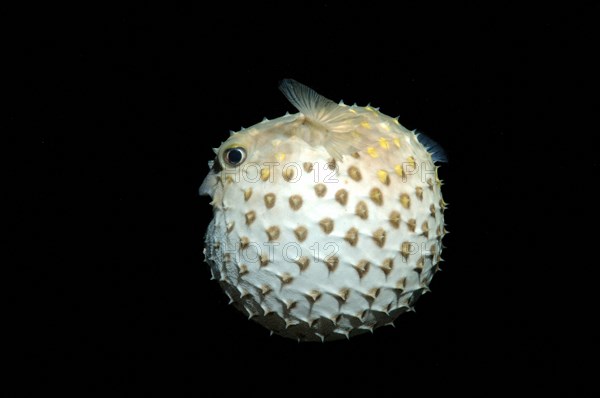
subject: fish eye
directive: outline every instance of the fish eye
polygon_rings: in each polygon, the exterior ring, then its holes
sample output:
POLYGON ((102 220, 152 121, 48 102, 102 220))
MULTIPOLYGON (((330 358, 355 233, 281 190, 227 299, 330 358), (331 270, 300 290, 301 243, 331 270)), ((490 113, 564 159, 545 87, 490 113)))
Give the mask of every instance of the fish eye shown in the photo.
POLYGON ((241 164, 246 158, 246 152, 244 148, 240 147, 228 148, 224 153, 223 158, 225 163, 231 166, 237 166, 241 164))

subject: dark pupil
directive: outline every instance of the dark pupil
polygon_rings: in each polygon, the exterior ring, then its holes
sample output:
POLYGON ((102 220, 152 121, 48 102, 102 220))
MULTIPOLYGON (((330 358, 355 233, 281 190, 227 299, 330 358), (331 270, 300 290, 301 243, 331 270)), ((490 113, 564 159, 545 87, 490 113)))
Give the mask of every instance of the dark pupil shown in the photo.
POLYGON ((242 159, 243 155, 240 149, 233 149, 228 152, 227 157, 229 163, 234 164, 234 165, 239 163, 242 159))

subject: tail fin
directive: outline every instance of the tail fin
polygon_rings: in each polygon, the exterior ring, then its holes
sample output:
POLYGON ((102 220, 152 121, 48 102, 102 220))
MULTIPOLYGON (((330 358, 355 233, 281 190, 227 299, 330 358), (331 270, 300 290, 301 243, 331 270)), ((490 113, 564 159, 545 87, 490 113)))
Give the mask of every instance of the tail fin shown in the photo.
POLYGON ((434 162, 438 162, 447 163, 448 159, 446 154, 442 147, 436 142, 432 139, 420 132, 416 131, 415 134, 418 140, 425 148, 431 155, 434 162))

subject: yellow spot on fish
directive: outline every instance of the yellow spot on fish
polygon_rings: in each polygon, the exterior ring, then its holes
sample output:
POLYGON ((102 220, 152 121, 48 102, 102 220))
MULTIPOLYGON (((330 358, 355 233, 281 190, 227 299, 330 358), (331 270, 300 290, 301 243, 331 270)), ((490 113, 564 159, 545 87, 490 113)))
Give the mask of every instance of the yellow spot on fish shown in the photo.
POLYGON ((378 188, 374 188, 370 191, 369 195, 372 201, 378 205, 381 206, 383 203, 383 196, 381 190, 378 189, 378 188))
POLYGON ((405 277, 398 280, 395 285, 396 285, 395 289, 400 292, 404 291, 406 283, 406 277, 405 277))
POLYGON ((268 180, 270 176, 270 172, 269 168, 262 168, 261 171, 261 179, 262 181, 266 181, 268 180))
POLYGON ((393 211, 390 213, 389 220, 390 222, 394 228, 398 229, 400 225, 401 216, 399 212, 395 211, 393 211))
POLYGON ((335 197, 336 201, 342 205, 346 205, 348 198, 348 193, 345 189, 341 189, 336 192, 335 197))
POLYGON ((261 288, 261 292, 264 296, 272 291, 272 288, 270 286, 266 285, 262 285, 261 288))
POLYGON ((366 121, 364 121, 360 123, 361 127, 368 129, 372 128, 371 127, 370 123, 366 121))
POLYGON ((403 242, 401 245, 401 250, 400 252, 405 259, 407 259, 411 253, 412 251, 412 246, 413 244, 409 242, 403 242))
POLYGON ((410 165, 412 170, 415 170, 416 166, 416 162, 413 156, 409 156, 407 160, 409 164, 410 165))
POLYGON ((320 197, 321 197, 325 196, 327 189, 325 185, 320 183, 316 185, 315 185, 314 189, 317 196, 320 197))
POLYGON ((334 272, 337 267, 339 263, 339 258, 336 256, 330 256, 325 262, 329 272, 334 272))
POLYGON ((390 184, 390 179, 388 174, 387 171, 383 170, 378 170, 377 172, 377 176, 378 178, 383 184, 388 185, 390 184))
POLYGON ((391 258, 386 258, 380 267, 387 277, 387 276, 392 270, 394 264, 393 263, 393 259, 391 258))
POLYGON ((285 273, 279 276, 280 280, 281 278, 282 284, 288 284, 292 282, 293 281, 293 277, 288 273, 285 273))
POLYGON ((289 169, 285 169, 283 173, 283 178, 287 181, 289 182, 294 178, 295 174, 294 168, 287 168, 289 169))
POLYGON ((294 231, 296 237, 298 241, 302 242, 306 239, 308 230, 304 227, 302 226, 298 226, 294 231))
POLYGON ((301 272, 307 269, 308 265, 309 265, 309 261, 308 257, 304 256, 303 256, 299 258, 294 262, 300 267, 300 270, 301 272))
POLYGON ((321 294, 319 291, 315 290, 312 290, 307 294, 310 299, 311 299, 313 303, 317 301, 321 296, 321 294))
POLYGON ((395 165, 394 168, 395 171, 398 176, 403 177, 403 169, 401 165, 395 165))
POLYGON ((368 147, 367 149, 367 153, 373 158, 377 158, 378 156, 378 154, 375 148, 371 147, 368 147))
POLYGON ((385 122, 381 122, 383 123, 379 123, 380 128, 386 132, 389 132, 391 129, 389 125, 389 123, 385 122))
POLYGON ((351 108, 352 109, 348 109, 348 111, 354 113, 355 114, 358 112, 356 110, 351 108))
POLYGON ((423 188, 419 186, 418 185, 415 189, 416 194, 417 198, 421 201, 423 200, 423 188))
POLYGON ((255 221, 256 217, 256 213, 255 211, 251 211, 245 214, 246 224, 247 225, 249 226, 255 221))
POLYGON ((269 257, 267 253, 262 253, 260 256, 260 266, 263 267, 267 265, 269 261, 269 257))
POLYGON ((377 245, 381 248, 384 246, 386 238, 386 233, 384 229, 383 228, 379 228, 378 230, 374 232, 373 237, 373 239, 377 245))
POLYGON ((344 302, 346 302, 347 299, 350 291, 348 288, 342 288, 339 292, 337 296, 344 302))
POLYGON ((355 228, 351 228, 346 234, 344 240, 346 240, 350 245, 355 246, 358 240, 358 230, 355 228))
POLYGON ((400 148, 401 144, 400 143, 400 139, 396 137, 396 138, 393 139, 393 143, 394 143, 396 147, 400 148))
POLYGON ((395 118, 393 119, 395 124, 400 125, 400 124, 397 118, 395 118))
POLYGON ((349 176, 355 181, 360 181, 362 177, 360 172, 359 169, 354 166, 350 166, 352 167, 349 167, 348 172, 349 176))
POLYGON ((428 238, 429 234, 429 226, 427 221, 424 221, 421 226, 421 230, 423 235, 427 238, 428 238))
POLYGON ((285 153, 279 152, 275 154, 275 158, 280 162, 284 161, 285 157, 286 157, 285 153))
POLYGON ((334 221, 330 218, 325 218, 319 222, 319 224, 322 229, 326 234, 330 234, 332 231, 334 227, 334 221))
POLYGON ((273 241, 279 238, 280 232, 280 231, 279 227, 275 226, 271 226, 265 231, 267 235, 269 242, 273 241))
POLYGON ((358 273, 359 274, 359 278, 362 279, 364 275, 368 272, 370 267, 370 263, 366 260, 361 260, 358 264, 354 265, 353 266, 358 273))
POLYGON ((275 204, 276 198, 275 194, 271 193, 269 193, 264 196, 265 207, 266 205, 267 209, 273 208, 273 207, 275 204))
POLYGON ((430 178, 429 177, 426 181, 430 190, 433 190, 434 184, 432 179, 430 178))
POLYGON ((402 193, 400 197, 400 202, 403 207, 407 209, 411 208, 410 207, 410 198, 408 194, 404 193, 402 193))
POLYGON ((301 208, 303 201, 302 197, 299 195, 292 195, 289 199, 289 203, 291 208, 296 211, 301 208))
POLYGON ((227 224, 226 227, 228 233, 231 233, 235 225, 235 223, 233 222, 231 222, 227 224))
POLYGON ((382 137, 380 138, 379 139, 379 143, 380 147, 386 150, 390 149, 389 148, 389 144, 386 138, 382 137))
POLYGON ((248 201, 252 194, 252 189, 251 187, 246 190, 244 190, 244 200, 247 201, 248 201))
POLYGON ((407 224, 409 231, 414 232, 415 232, 416 226, 416 220, 414 219, 409 219, 407 223, 407 224))
POLYGON ((359 201, 355 209, 355 214, 359 216, 360 218, 364 220, 368 218, 368 210, 367 206, 363 201, 359 201))

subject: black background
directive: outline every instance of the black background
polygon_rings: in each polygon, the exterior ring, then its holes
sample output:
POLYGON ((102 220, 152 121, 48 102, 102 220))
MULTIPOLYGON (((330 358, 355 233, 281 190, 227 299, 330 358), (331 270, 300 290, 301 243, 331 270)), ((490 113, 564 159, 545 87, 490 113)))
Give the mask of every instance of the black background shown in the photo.
MULTIPOLYGON (((565 380, 564 365, 580 375, 585 367, 576 357, 587 347, 565 334, 569 329, 568 292, 554 287, 551 276, 561 267, 539 258, 546 249, 533 219, 519 214, 526 206, 520 153, 530 140, 537 143, 542 131, 520 129, 529 122, 539 122, 555 100, 556 74, 575 51, 561 33, 598 7, 588 5, 568 12, 539 10, 532 13, 500 7, 473 8, 427 4, 418 7, 321 3, 309 6, 298 3, 290 6, 243 7, 225 3, 216 8, 142 5, 109 9, 52 9, 37 30, 15 31, 31 43, 23 47, 25 76, 20 90, 36 111, 26 121, 28 129, 16 142, 29 145, 25 166, 34 183, 24 186, 32 203, 20 217, 37 220, 28 252, 20 257, 31 291, 14 299, 24 306, 24 354, 42 362, 43 383, 51 383, 54 360, 110 361, 95 371, 80 370, 91 389, 124 384, 151 386, 151 374, 168 384, 189 385, 211 381, 225 388, 262 392, 270 383, 282 383, 273 392, 304 388, 317 394, 314 380, 324 380, 333 391, 359 390, 374 393, 399 393, 409 384, 426 391, 455 387, 474 391, 516 390, 520 380, 535 391, 565 380), (415 313, 400 316, 395 326, 346 341, 321 344, 300 344, 274 336, 230 307, 203 260, 203 234, 212 216, 209 199, 196 194, 217 148, 230 131, 294 111, 277 89, 278 80, 289 77, 305 83, 330 99, 376 106, 409 128, 423 131, 444 146, 450 161, 440 169, 448 208, 443 270, 433 280, 431 293, 419 299, 415 313)), ((544 213, 552 206, 540 199, 532 209, 544 213)), ((565 383, 571 392, 583 388, 577 381, 565 383)))

